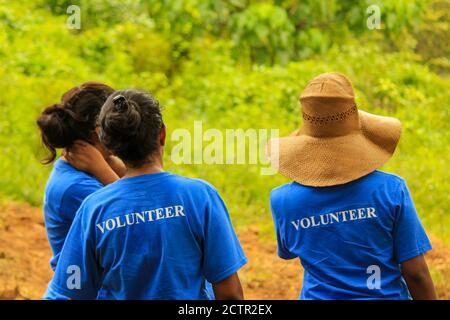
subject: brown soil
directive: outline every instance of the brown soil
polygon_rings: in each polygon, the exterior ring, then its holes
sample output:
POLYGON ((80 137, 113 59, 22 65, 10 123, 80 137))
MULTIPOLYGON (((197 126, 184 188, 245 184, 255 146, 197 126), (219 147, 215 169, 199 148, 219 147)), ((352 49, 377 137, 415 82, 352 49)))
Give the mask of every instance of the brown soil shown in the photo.
MULTIPOLYGON (((47 240, 41 210, 22 204, 9 203, 0 206, 0 299, 40 299, 52 274, 49 264, 51 253, 47 240)), ((247 299, 297 299, 301 285, 301 269, 298 260, 285 261, 280 259, 276 256, 276 246, 274 241, 259 237, 257 229, 248 229, 238 233, 249 261, 239 274, 244 287, 245 294, 247 299)), ((436 282, 439 298, 450 299, 450 249, 433 236, 432 241, 435 248, 426 256, 434 275, 440 279, 436 282)))

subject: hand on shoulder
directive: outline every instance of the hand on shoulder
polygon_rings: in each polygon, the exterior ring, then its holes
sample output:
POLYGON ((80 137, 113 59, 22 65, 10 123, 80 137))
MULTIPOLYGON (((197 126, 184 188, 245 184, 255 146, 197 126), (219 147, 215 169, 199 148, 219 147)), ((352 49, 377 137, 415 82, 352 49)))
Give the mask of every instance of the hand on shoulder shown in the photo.
POLYGON ((119 179, 118 175, 114 171, 97 148, 86 141, 76 140, 71 147, 67 148, 63 151, 63 156, 67 162, 77 169, 93 175, 101 182, 106 185, 111 183, 119 179))

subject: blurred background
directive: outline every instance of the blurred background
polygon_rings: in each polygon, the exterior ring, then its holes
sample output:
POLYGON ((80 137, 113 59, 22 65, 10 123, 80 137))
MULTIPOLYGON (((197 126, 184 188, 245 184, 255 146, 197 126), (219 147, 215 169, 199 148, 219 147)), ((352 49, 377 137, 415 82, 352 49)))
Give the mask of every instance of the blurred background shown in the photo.
MULTIPOLYGON (((202 120, 204 128, 278 128, 283 136, 301 125, 298 97, 308 80, 322 72, 335 71, 345 73, 354 83, 359 109, 399 118, 403 124, 403 134, 396 155, 383 169, 403 176, 409 185, 420 216, 435 248, 427 257, 440 298, 450 298, 450 186, 449 160, 450 54, 450 2, 443 0, 264 0, 70 0, 0 1, 0 297, 6 299, 40 299, 51 274, 48 262, 50 255, 40 210, 45 183, 51 167, 39 164, 46 153, 40 142, 35 120, 44 107, 59 101, 61 93, 86 80, 103 81, 117 89, 135 87, 149 90, 162 103, 169 136, 177 128, 193 129, 193 121, 202 120), (69 29, 67 7, 77 4, 81 10, 81 29, 69 29), (372 15, 368 8, 377 4, 381 14, 379 29, 370 29, 367 24, 372 15)), ((268 200, 270 189, 288 181, 279 175, 262 176, 258 165, 173 165, 167 152, 166 159, 167 170, 184 175, 206 179, 217 187, 226 201, 235 227, 250 259, 241 276, 248 299, 296 299, 301 285, 301 269, 298 261, 284 262, 275 256, 275 239, 268 200)))

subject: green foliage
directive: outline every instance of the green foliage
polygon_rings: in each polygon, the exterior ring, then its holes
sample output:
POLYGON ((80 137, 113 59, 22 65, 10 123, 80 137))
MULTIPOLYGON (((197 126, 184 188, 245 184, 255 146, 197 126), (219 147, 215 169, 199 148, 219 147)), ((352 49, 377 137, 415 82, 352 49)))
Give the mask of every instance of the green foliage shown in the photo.
POLYGON ((222 131, 228 128, 278 128, 283 136, 301 125, 298 96, 307 81, 321 72, 338 71, 345 73, 353 80, 360 109, 397 117, 402 121, 404 129, 399 149, 385 169, 406 177, 420 214, 427 228, 450 244, 449 217, 449 129, 450 81, 448 77, 448 15, 439 1, 406 1, 392 0, 378 1, 382 11, 382 30, 369 31, 366 26, 366 9, 372 1, 339 1, 335 0, 213 1, 190 0, 186 1, 79 1, 82 9, 82 29, 77 32, 65 28, 67 0, 41 0, 35 3, 27 1, 0 2, 0 86, 4 94, 0 95, 0 191, 1 197, 40 205, 49 169, 38 162, 45 155, 34 121, 44 107, 59 100, 61 94, 69 88, 86 80, 103 81, 117 88, 138 87, 151 91, 162 103, 169 136, 166 158, 167 169, 177 173, 205 179, 216 185, 225 198, 236 226, 259 224, 262 230, 272 230, 268 203, 269 189, 288 181, 279 175, 262 176, 258 165, 175 165, 171 161, 169 152, 174 143, 169 139, 174 129, 183 127, 193 132, 193 121, 203 120, 204 129, 216 128, 222 131))
POLYGON ((239 51, 248 48, 253 61, 260 63, 270 64, 279 63, 285 64, 291 55, 289 51, 291 49, 292 37, 294 27, 291 23, 285 10, 281 8, 268 3, 259 3, 250 6, 242 12, 233 16, 230 22, 231 28, 234 31, 232 37, 239 51))
POLYGON ((450 71, 450 43, 449 39, 450 21, 450 2, 441 0, 434 0, 430 6, 431 10, 427 10, 422 22, 421 23, 421 27, 417 32, 417 50, 427 63, 434 69, 443 73, 450 71))

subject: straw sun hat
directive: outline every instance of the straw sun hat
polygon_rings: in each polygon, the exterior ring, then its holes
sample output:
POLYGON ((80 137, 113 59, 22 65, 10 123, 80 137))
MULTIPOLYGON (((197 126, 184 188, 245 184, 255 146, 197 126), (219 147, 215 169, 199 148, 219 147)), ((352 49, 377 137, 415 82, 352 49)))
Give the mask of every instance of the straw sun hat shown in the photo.
POLYGON ((320 187, 343 184, 357 179, 370 173, 381 166, 391 158, 399 140, 401 131, 401 122, 395 118, 373 115, 358 109, 355 102, 354 94, 351 82, 344 75, 337 73, 324 73, 311 80, 306 87, 300 97, 304 125, 289 136, 271 140, 268 145, 267 151, 273 166, 278 167, 279 173, 303 185, 320 187))

